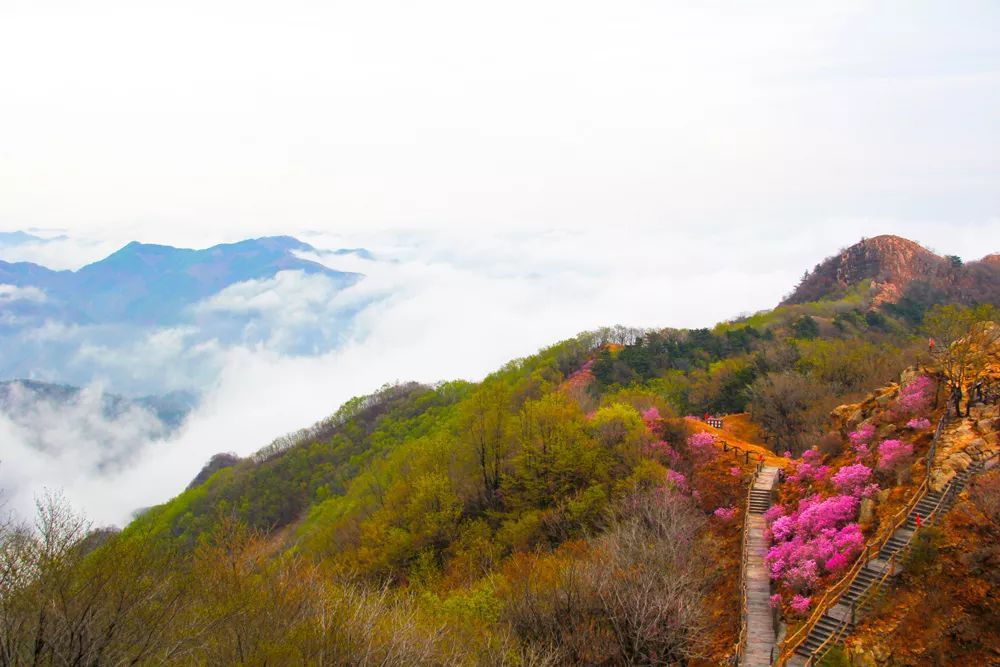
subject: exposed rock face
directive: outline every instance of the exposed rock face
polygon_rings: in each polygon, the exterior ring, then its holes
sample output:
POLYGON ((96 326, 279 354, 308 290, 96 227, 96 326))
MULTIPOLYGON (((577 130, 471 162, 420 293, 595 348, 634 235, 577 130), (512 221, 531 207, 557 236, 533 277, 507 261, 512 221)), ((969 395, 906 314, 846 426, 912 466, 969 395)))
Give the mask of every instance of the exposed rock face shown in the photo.
POLYGON ((953 477, 970 466, 974 461, 989 458, 998 451, 998 436, 995 426, 998 413, 998 405, 978 406, 973 409, 973 418, 950 424, 942 434, 937 450, 929 484, 932 491, 941 491, 953 477))
POLYGON ((938 255, 910 240, 892 235, 882 235, 861 241, 819 264, 807 275, 793 293, 783 301, 782 305, 808 302, 833 297, 869 278, 872 282, 869 296, 872 306, 897 302, 912 288, 918 287, 922 290, 948 299, 967 300, 981 300, 985 297, 1000 295, 1000 254, 990 255, 980 261, 962 265, 938 255))

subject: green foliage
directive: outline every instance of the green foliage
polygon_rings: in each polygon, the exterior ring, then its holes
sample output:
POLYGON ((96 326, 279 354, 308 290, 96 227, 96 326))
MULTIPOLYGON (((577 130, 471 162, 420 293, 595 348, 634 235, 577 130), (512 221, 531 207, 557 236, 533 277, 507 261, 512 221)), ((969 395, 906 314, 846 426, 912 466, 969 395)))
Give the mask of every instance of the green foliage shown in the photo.
POLYGON ((938 559, 938 555, 943 536, 941 529, 934 526, 923 526, 914 535, 910 552, 905 565, 906 569, 914 574, 919 575, 927 572, 934 567, 938 559))
POLYGON ((808 340, 819 336, 819 327, 815 319, 809 315, 804 315, 796 319, 792 324, 792 333, 796 338, 808 340))

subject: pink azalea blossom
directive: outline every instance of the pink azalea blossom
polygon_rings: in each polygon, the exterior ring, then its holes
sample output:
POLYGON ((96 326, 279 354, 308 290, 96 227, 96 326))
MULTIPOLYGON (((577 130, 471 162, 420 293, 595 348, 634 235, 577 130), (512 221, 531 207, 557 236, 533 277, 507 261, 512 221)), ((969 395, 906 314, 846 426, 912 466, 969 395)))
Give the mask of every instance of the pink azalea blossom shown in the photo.
POLYGON ((674 470, 667 470, 667 481, 679 492, 686 493, 690 491, 690 487, 684 474, 674 470))
POLYGON ((769 597, 769 604, 770 608, 775 609, 780 609, 782 604, 782 596, 779 594, 774 594, 769 597))
POLYGON ((909 420, 906 425, 908 428, 916 430, 926 430, 930 428, 931 424, 930 420, 925 417, 920 418, 914 418, 909 420))
POLYGON ((897 474, 908 468, 912 464, 913 450, 913 445, 909 443, 904 443, 899 440, 892 439, 888 439, 879 444, 878 449, 879 460, 878 463, 878 470, 886 472, 896 472, 897 474))
POLYGON ((714 516, 725 523, 732 521, 735 517, 738 511, 736 507, 718 507, 713 513, 714 516))
POLYGON ((731 476, 736 477, 738 478, 742 476, 742 470, 737 466, 732 466, 734 467, 731 467, 729 473, 730 471, 731 476))
POLYGON ((703 463, 713 459, 717 454, 717 449, 715 445, 715 436, 709 433, 699 432, 688 437, 687 443, 688 448, 696 462, 703 463))
POLYGON ((872 475, 872 469, 860 463, 842 467, 837 473, 832 476, 831 480, 835 487, 839 493, 859 496, 870 482, 872 475))
POLYGON ((870 423, 862 423, 855 432, 851 432, 848 436, 852 446, 857 452, 860 447, 870 444, 875 434, 875 426, 870 423))
POLYGON ((672 467, 677 466, 681 459, 679 453, 675 450, 666 441, 660 440, 645 444, 643 448, 643 455, 658 461, 672 467))
POLYGON ((811 605, 811 598, 799 595, 795 595, 790 604, 791 608, 798 613, 803 614, 807 612, 811 605))
POLYGON ((915 377, 902 387, 896 402, 896 411, 904 415, 911 415, 918 414, 927 410, 934 393, 934 382, 927 376, 921 375, 915 377))
POLYGON ((659 433, 662 429, 662 425, 660 424, 661 416, 657 408, 654 406, 641 413, 642 418, 647 428, 654 433, 659 433))

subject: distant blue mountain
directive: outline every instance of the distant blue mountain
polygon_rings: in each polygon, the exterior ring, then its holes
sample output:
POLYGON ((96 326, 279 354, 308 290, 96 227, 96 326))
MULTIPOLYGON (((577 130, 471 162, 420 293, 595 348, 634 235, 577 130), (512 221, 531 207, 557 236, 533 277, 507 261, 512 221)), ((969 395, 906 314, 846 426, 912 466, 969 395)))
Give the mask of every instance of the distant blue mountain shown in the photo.
MULTIPOLYGON (((106 258, 75 271, 53 271, 37 264, 0 262, 0 283, 43 290, 47 298, 45 304, 13 302, 5 306, 0 302, 0 309, 18 309, 18 314, 24 317, 26 308, 35 313, 77 323, 127 323, 133 325, 169 325, 183 320, 186 308, 234 284, 270 278, 282 270, 325 275, 341 288, 354 284, 362 275, 337 271, 295 255, 294 251, 312 251, 313 247, 291 237, 280 236, 254 239, 197 250, 133 242, 106 258)), ((352 249, 344 252, 356 253, 367 252, 359 249, 352 249)))

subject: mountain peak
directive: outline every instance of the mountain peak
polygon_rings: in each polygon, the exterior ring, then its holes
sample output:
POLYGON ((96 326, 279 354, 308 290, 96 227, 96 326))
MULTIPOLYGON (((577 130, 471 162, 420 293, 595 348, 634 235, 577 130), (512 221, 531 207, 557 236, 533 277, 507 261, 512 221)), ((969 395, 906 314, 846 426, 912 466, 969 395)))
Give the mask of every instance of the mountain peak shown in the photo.
MULTIPOLYGON (((969 277, 964 275, 964 268, 911 240, 895 235, 881 235, 866 238, 818 264, 813 270, 807 273, 792 294, 783 300, 782 305, 802 303, 834 297, 867 280, 871 280, 871 291, 869 295, 872 305, 899 302, 908 287, 915 282, 924 282, 941 291, 949 292, 959 287, 968 288, 969 277)), ((986 281, 990 290, 1000 283, 1000 274, 977 276, 976 281, 986 281)), ((980 263, 1000 269, 1000 260, 985 259, 980 263)))

